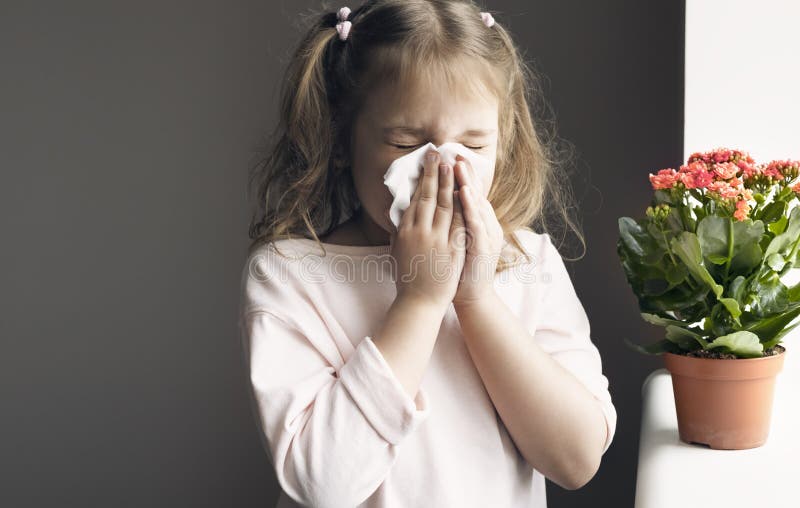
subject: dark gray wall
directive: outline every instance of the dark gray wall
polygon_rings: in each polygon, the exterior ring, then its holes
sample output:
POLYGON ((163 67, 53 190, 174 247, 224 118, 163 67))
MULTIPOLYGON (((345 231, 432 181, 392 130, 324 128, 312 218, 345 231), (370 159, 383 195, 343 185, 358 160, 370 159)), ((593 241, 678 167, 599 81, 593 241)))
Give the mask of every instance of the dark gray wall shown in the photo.
MULTIPOLYGON (((297 15, 319 5, 317 1, 19 2, 3 1, 0 6, 0 403, 0 506, 273 506, 277 489, 250 412, 235 323, 239 278, 247 243, 246 171, 256 147, 275 121, 278 81, 287 53, 300 36, 294 25, 297 15)), ((641 322, 615 255, 616 217, 639 214, 648 203, 647 172, 679 162, 682 154, 682 52, 683 6, 676 2, 497 1, 489 5, 550 80, 546 92, 556 111, 561 134, 573 142, 582 155, 575 179, 588 241, 588 256, 574 264, 573 279, 591 320, 619 416, 616 437, 596 478, 574 493, 548 484, 549 506, 632 506, 634 492, 642 379, 661 363, 626 350, 621 338, 652 342, 659 332, 641 322)))

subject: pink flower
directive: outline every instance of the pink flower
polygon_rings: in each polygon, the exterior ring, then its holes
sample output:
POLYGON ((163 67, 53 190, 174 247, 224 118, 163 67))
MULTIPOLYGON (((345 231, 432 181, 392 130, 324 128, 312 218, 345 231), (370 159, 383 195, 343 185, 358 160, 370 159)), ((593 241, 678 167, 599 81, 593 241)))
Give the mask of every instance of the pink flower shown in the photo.
POLYGON ((713 151, 713 156, 714 162, 718 163, 727 162, 730 158, 732 154, 732 151, 728 149, 720 149, 714 152, 713 151))
POLYGON ((735 162, 742 160, 751 164, 755 162, 750 155, 746 152, 738 150, 720 147, 708 152, 695 152, 690 155, 688 162, 702 161, 708 164, 712 164, 724 162, 735 162))
POLYGON ((731 186, 727 181, 722 180, 718 180, 711 183, 707 188, 711 192, 718 194, 721 198, 726 199, 733 198, 739 195, 740 190, 736 188, 731 186))
POLYGON ((680 166, 678 177, 681 182, 689 189, 696 188, 704 188, 713 181, 713 175, 707 169, 706 164, 700 161, 697 161, 680 166))
POLYGON ((712 171, 719 177, 726 180, 733 178, 739 172, 739 167, 735 164, 731 162, 721 162, 714 165, 712 171))
POLYGON ((678 180, 677 172, 672 168, 660 169, 656 175, 649 174, 649 179, 654 190, 663 189, 671 189, 678 180))
POLYGON ((744 221, 747 217, 747 215, 750 210, 749 204, 743 199, 736 202, 736 209, 734 213, 734 218, 740 221, 744 221))
POLYGON ((777 180, 784 180, 786 177, 793 178, 797 176, 800 169, 800 161, 784 160, 774 160, 767 164, 763 165, 763 173, 777 180))
POLYGON ((700 162, 704 162, 705 160, 705 154, 702 152, 695 152, 691 154, 687 160, 687 163, 700 162))
POLYGON ((796 193, 800 194, 800 181, 796 182, 791 188, 792 191, 796 193))
POLYGON ((742 159, 736 162, 737 165, 742 171, 743 176, 746 180, 751 178, 758 173, 758 166, 752 162, 742 159))
POLYGON ((774 161, 768 164, 761 164, 761 172, 762 174, 775 180, 783 180, 784 176, 781 170, 783 165, 779 162, 774 161))
POLYGON ((698 188, 705 188, 712 183, 713 179, 712 173, 705 171, 699 172, 693 175, 695 183, 698 188))

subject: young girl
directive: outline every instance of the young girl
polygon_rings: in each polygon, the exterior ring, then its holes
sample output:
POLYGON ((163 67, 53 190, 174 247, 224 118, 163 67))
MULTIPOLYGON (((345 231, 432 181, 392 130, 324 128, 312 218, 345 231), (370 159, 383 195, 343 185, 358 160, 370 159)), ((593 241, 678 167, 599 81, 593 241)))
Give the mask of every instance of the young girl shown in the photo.
POLYGON ((586 314, 546 226, 557 216, 572 227, 553 154, 528 112, 535 81, 506 29, 468 0, 378 0, 320 15, 293 56, 283 83, 281 116, 269 157, 253 173, 259 203, 250 230, 253 245, 242 275, 241 330, 253 391, 254 409, 282 491, 278 507, 546 507, 545 476, 565 489, 578 489, 594 476, 615 432, 616 415, 586 314), (393 198, 381 179, 392 161, 431 142, 437 147, 452 141, 493 161, 493 170, 479 175, 461 155, 453 167, 443 164, 437 151, 430 150, 411 201, 396 228, 386 215, 393 198))

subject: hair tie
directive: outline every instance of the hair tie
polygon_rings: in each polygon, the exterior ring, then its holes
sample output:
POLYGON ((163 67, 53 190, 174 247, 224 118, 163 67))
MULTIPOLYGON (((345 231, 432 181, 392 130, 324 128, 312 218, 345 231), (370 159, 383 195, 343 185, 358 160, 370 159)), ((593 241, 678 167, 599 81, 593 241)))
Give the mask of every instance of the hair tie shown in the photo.
POLYGON ((339 9, 337 16, 338 21, 336 27, 340 40, 346 40, 349 34, 352 24, 350 21, 346 21, 348 17, 351 12, 350 8, 345 6, 339 9))
POLYGON ((480 12, 480 15, 484 23, 487 27, 491 27, 494 25, 495 21, 492 15, 488 12, 480 12))

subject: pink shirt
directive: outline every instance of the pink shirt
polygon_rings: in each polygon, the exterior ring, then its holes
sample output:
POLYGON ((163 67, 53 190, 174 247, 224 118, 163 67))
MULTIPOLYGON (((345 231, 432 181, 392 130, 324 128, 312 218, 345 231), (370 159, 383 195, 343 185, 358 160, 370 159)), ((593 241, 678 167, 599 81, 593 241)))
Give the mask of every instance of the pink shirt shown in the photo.
MULTIPOLYGON (((486 390, 470 357, 452 303, 445 315, 430 361, 415 398, 409 396, 371 339, 397 294, 391 275, 389 246, 344 246, 325 243, 326 257, 311 239, 286 239, 275 242, 283 254, 299 259, 285 259, 265 245, 251 254, 242 273, 241 334, 253 389, 254 410, 282 491, 277 507, 507 507, 544 508, 546 504, 545 477, 527 463, 515 447, 486 390)), ((560 256, 548 235, 521 229, 515 233, 533 260, 496 275, 496 292, 525 325, 538 345, 577 377, 593 393, 607 420, 606 452, 616 429, 616 413, 601 366, 601 356, 590 338, 589 321, 560 256)))

